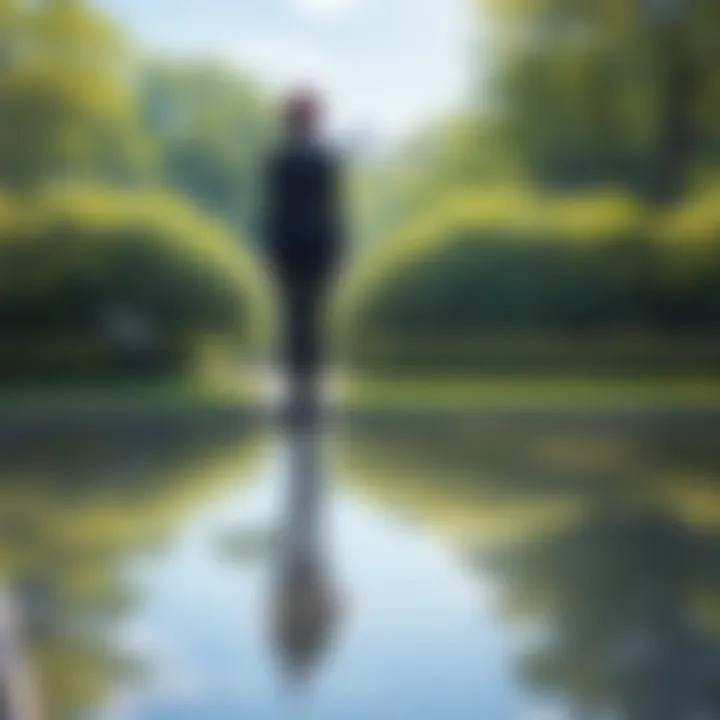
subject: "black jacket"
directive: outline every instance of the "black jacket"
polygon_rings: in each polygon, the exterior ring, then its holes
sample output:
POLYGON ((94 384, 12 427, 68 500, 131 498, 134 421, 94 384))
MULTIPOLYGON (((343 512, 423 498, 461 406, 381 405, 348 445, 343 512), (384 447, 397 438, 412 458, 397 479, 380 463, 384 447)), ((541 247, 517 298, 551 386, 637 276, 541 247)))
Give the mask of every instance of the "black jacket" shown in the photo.
POLYGON ((341 172, 339 160, 328 149, 317 143, 297 141, 289 143, 277 151, 269 161, 265 181, 265 240, 272 264, 280 275, 288 280, 320 278, 331 272, 339 262, 343 243, 343 214, 341 206, 341 172))

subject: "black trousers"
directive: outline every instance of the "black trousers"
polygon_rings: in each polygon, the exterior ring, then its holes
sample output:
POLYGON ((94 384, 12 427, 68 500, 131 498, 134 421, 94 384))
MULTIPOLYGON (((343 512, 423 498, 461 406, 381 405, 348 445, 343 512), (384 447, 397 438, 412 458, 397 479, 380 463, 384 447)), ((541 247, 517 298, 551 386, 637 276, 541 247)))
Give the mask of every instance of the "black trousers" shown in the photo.
POLYGON ((314 393, 316 382, 322 368, 324 350, 323 314, 327 282, 321 278, 300 278, 286 279, 282 282, 283 342, 283 355, 285 370, 289 375, 295 396, 299 394, 314 393))

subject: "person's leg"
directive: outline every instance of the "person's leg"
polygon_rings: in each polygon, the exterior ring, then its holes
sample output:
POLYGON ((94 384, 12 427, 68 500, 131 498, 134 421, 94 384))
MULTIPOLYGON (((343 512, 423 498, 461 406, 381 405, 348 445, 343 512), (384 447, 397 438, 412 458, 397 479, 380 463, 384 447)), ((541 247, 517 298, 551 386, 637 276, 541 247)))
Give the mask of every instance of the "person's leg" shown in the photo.
POLYGON ((316 400, 316 382, 320 368, 321 349, 320 314, 320 284, 311 281, 291 282, 286 290, 286 325, 285 329, 286 339, 286 370, 289 374, 294 402, 294 406, 312 407, 316 400))

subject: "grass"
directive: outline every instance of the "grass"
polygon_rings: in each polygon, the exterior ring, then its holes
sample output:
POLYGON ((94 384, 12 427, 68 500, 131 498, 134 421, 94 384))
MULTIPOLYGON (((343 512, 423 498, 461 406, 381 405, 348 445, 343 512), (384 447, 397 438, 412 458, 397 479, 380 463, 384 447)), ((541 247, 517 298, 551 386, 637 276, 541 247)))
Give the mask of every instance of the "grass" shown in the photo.
POLYGON ((253 404, 257 399, 257 395, 249 378, 239 374, 234 378, 224 378, 217 380, 177 377, 152 380, 135 380, 32 384, 26 383, 0 385, 0 413, 9 413, 23 411, 34 411, 46 413, 84 411, 164 410, 168 411, 193 410, 217 407, 226 408, 253 404))
POLYGON ((351 408, 366 410, 470 410, 485 411, 522 410, 569 411, 599 410, 634 411, 720 409, 720 377, 675 376, 671 377, 605 377, 459 376, 446 375, 421 377, 403 376, 365 376, 346 379, 343 389, 343 402, 351 408))
MULTIPOLYGON (((341 378, 338 395, 342 406, 352 410, 376 411, 561 411, 683 411, 720 409, 720 377, 626 377, 618 378, 438 375, 409 376, 399 375, 367 375, 341 378)), ((261 380, 249 373, 213 377, 168 378, 144 381, 90 382, 0 385, 0 414, 18 411, 34 411, 46 413, 82 411, 174 411, 258 406, 262 401, 261 380)))

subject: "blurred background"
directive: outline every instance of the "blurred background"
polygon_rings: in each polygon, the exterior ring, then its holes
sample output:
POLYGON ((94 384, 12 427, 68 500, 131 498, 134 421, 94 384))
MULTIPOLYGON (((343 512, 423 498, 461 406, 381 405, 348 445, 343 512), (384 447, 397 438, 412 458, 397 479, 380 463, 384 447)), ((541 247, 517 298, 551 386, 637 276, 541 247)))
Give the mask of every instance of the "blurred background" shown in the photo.
POLYGON ((199 10, 193 3, 146 5, 135 2, 6 2, 2 5, 2 253, 0 374, 7 381, 118 379, 219 373, 243 359, 268 360, 273 314, 259 256, 260 171, 276 132, 276 98, 299 81, 316 87, 328 97, 331 135, 352 164, 348 190, 355 260, 343 279, 333 314, 338 365, 348 370, 410 377, 542 373, 596 376, 667 376, 671 385, 688 376, 707 380, 702 395, 713 394, 719 303, 716 288, 718 102, 716 20, 711 3, 664 0, 609 3, 509 2, 393 4, 392 9, 335 0, 267 4, 214 2, 199 10))
MULTIPOLYGON (((715 718, 720 711, 720 544, 720 4, 715 0, 107 0, 0 0, 0 672, 0 718, 163 720, 294 717, 270 662, 262 591, 278 545, 275 515, 288 476, 325 473, 329 549, 349 594, 346 625, 303 717, 530 720, 715 718), (263 163, 278 137, 278 100, 298 83, 318 88, 329 106, 328 137, 346 160, 351 258, 328 309, 332 359, 330 428, 314 442, 317 462, 303 462, 263 412, 275 381, 276 307, 260 237, 263 163)), ((331 632, 323 587, 306 593, 320 609, 312 621, 289 619, 274 649, 292 665, 312 666, 331 632)))

